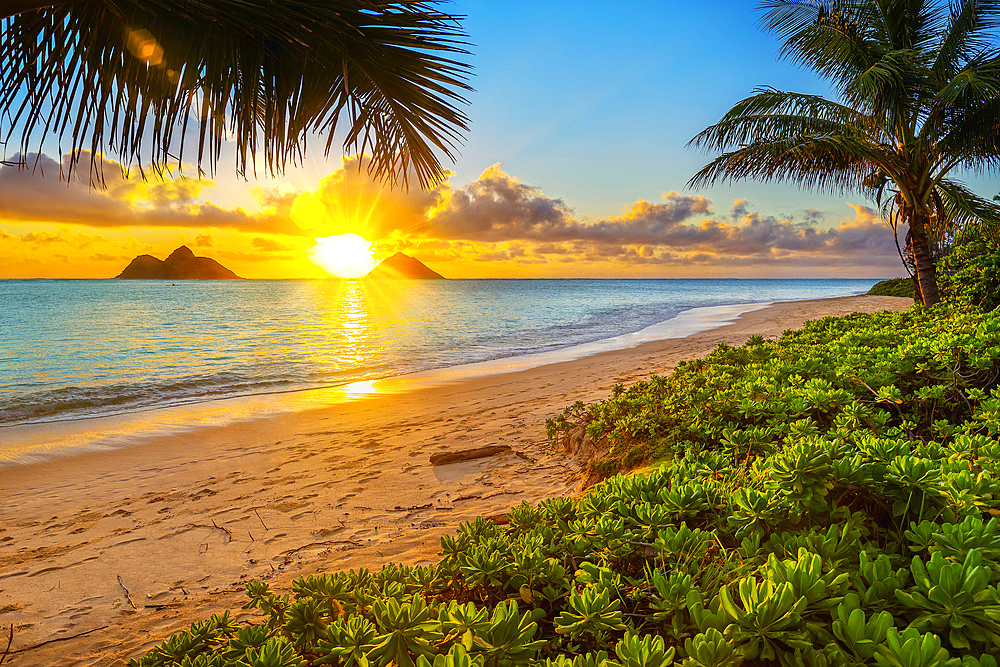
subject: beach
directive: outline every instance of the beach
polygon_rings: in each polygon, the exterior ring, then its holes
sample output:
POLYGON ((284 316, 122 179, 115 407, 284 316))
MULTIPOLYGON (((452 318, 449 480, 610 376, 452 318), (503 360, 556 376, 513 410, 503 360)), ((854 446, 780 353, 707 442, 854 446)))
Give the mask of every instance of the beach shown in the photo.
MULTIPOLYGON (((425 385, 385 384, 333 404, 137 439, 128 446, 0 469, 0 629, 14 625, 12 665, 115 665, 137 656, 193 621, 242 604, 243 587, 248 579, 267 579, 278 592, 288 592, 296 577, 331 569, 376 568, 387 562, 428 563, 436 561, 439 537, 476 516, 498 516, 517 503, 577 493, 583 464, 548 448, 544 422, 575 401, 594 402, 607 396, 614 384, 630 384, 654 374, 666 374, 681 360, 702 356, 721 343, 738 345, 754 334, 772 339, 812 318, 910 307, 909 298, 857 296, 778 303, 743 314, 736 322, 681 338, 672 338, 512 372, 425 385), (507 446, 495 456, 434 466, 430 456, 488 445, 507 446)), ((0 636, 0 651, 6 643, 6 629, 0 636)))

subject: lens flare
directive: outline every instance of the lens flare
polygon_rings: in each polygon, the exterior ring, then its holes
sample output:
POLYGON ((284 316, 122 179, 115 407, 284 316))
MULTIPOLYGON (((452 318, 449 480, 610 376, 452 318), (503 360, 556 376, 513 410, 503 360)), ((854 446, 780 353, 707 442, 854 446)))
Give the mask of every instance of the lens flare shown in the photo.
POLYGON ((377 263, 374 259, 370 242, 357 234, 347 233, 335 236, 316 238, 316 244, 308 251, 311 261, 331 274, 343 278, 355 278, 363 276, 369 272, 377 263))

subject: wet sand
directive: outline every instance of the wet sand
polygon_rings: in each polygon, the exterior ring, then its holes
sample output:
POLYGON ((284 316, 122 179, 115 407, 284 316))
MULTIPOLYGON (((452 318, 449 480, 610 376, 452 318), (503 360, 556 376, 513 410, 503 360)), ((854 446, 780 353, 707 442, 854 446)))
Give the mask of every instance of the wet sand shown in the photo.
POLYGON ((394 393, 373 395, 332 405, 137 440, 132 446, 0 469, 0 653, 12 623, 15 633, 8 665, 110 665, 136 658, 167 636, 214 612, 240 608, 245 581, 258 577, 287 592, 293 578, 323 570, 381 566, 385 562, 426 563, 435 561, 440 537, 475 516, 501 514, 514 504, 574 493, 581 478, 581 464, 548 449, 543 422, 577 400, 592 402, 606 397, 615 383, 627 384, 671 370, 679 361, 704 355, 720 343, 739 345, 753 334, 773 338, 809 319, 855 312, 906 309, 911 299, 860 296, 776 304, 744 315, 737 322, 705 332, 505 374, 461 380, 394 393), (510 449, 489 458, 432 466, 431 455, 487 445, 507 445, 510 449))

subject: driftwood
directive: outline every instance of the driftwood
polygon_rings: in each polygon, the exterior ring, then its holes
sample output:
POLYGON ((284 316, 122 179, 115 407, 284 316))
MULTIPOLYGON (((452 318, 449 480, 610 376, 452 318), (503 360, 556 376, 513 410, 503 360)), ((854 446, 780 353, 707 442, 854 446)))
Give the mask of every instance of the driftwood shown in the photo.
POLYGON ((498 455, 498 454, 510 452, 511 448, 506 445, 490 445, 481 447, 444 453, 434 454, 430 456, 430 463, 435 466, 455 463, 498 455))

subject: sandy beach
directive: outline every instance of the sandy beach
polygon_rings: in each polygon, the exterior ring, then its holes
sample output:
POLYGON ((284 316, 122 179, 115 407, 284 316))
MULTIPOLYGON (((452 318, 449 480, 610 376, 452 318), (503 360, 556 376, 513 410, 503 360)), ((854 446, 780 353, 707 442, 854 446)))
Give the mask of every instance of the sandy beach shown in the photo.
POLYGON ((702 356, 721 343, 739 345, 753 334, 773 338, 809 319, 859 312, 907 309, 911 299, 861 296, 775 304, 743 315, 737 322, 701 333, 506 374, 460 380, 391 394, 379 394, 296 412, 138 439, 132 446, 0 469, 0 654, 12 624, 15 630, 8 665, 118 665, 142 654, 171 633, 216 611, 239 608, 247 579, 271 580, 273 587, 287 592, 293 578, 323 570, 381 566, 385 562, 424 563, 436 560, 439 537, 476 516, 501 514, 514 504, 576 493, 582 465, 548 449, 543 422, 577 400, 592 402, 606 397, 612 386, 666 373, 681 360, 702 356), (488 445, 505 445, 510 448, 495 456, 460 463, 431 465, 431 455, 488 445))

